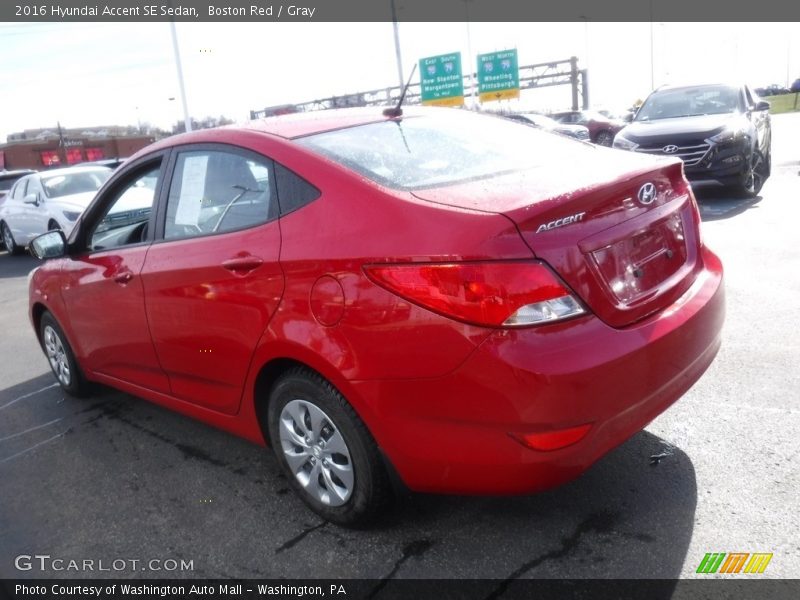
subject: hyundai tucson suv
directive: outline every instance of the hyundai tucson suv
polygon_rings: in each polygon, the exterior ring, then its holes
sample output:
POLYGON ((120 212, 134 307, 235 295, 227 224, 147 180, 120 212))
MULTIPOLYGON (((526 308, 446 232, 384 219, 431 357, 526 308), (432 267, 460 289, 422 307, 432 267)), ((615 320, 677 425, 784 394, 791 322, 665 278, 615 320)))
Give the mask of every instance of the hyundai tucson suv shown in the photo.
POLYGON ((657 155, 675 156, 681 158, 687 178, 694 183, 714 182, 734 188, 750 197, 758 193, 771 172, 771 125, 768 102, 761 100, 745 85, 708 84, 682 87, 662 87, 650 94, 634 117, 633 121, 616 135, 613 146, 620 149, 657 155))

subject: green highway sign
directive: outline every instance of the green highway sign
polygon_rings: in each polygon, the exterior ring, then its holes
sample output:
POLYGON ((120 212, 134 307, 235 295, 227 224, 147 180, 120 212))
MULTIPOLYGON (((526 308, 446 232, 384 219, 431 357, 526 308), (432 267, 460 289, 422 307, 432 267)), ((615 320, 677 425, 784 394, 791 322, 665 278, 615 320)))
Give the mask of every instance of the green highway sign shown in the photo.
POLYGON ((519 98, 520 94, 519 83, 519 73, 517 49, 507 50, 484 54, 479 54, 477 58, 478 87, 480 101, 484 102, 504 99, 519 98))
POLYGON ((421 100, 423 105, 450 106, 461 106, 464 102, 463 79, 461 65, 461 52, 456 52, 448 54, 425 58, 419 61, 421 84, 421 100))

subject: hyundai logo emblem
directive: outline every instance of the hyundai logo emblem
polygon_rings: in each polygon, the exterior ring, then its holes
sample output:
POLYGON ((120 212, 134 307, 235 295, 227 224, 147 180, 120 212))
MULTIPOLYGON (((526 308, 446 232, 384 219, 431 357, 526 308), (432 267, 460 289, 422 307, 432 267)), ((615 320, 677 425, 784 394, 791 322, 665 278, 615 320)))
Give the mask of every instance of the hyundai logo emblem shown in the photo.
POLYGON ((674 145, 668 145, 662 148, 663 152, 667 154, 672 154, 677 152, 678 150, 678 146, 674 145))
POLYGON ((656 196, 656 187, 651 181, 642 185, 639 190, 637 195, 639 200, 641 204, 645 205, 649 205, 655 200, 656 196))

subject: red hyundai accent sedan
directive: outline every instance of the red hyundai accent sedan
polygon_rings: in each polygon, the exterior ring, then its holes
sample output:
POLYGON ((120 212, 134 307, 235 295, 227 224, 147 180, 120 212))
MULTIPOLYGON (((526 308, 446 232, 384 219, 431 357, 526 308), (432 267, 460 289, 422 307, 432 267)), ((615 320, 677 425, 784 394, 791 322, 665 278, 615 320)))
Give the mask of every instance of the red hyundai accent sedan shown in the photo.
POLYGON ((414 109, 401 116, 383 116, 378 108, 288 116, 167 138, 131 157, 105 184, 69 236, 50 231, 31 244, 34 255, 49 259, 30 276, 30 319, 59 383, 69 393, 81 395, 91 381, 106 384, 189 415, 260 444, 270 444, 298 495, 322 517, 347 526, 367 522, 387 503, 395 475, 410 490, 470 494, 519 494, 542 490, 574 478, 661 413, 695 383, 718 352, 724 309, 721 262, 702 242, 697 205, 677 159, 661 159, 591 146, 509 121, 453 109, 414 109))

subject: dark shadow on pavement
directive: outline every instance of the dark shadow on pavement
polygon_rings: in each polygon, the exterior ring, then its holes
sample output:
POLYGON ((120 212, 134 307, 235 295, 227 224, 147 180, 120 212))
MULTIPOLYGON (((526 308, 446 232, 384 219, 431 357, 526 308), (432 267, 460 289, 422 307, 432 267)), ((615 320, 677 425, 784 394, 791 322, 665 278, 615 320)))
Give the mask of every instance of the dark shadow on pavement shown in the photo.
POLYGON ((371 530, 353 531, 327 524, 311 513, 291 491, 270 451, 123 393, 109 391, 80 400, 63 395, 49 373, 0 392, 0 519, 3 542, 0 552, 0 577, 161 577, 164 573, 17 571, 13 567, 16 555, 39 553, 78 559, 170 559, 193 561, 191 570, 169 572, 170 577, 370 578, 489 578, 487 596, 501 596, 521 578, 678 578, 687 556, 697 506, 697 488, 693 464, 685 453, 648 432, 642 432, 606 456, 580 478, 558 489, 532 496, 501 498, 413 495, 405 499, 371 530))
POLYGON ((30 271, 43 263, 27 253, 13 256, 4 250, 0 248, 0 279, 18 277, 27 275, 30 271))
MULTIPOLYGON (((491 540, 502 550, 498 556, 485 556, 492 567, 476 576, 512 578, 679 578, 691 538, 697 501, 695 473, 690 458, 680 450, 644 430, 602 459, 580 478, 555 490, 525 497, 503 498, 474 498, 416 495, 399 512, 396 527, 407 528, 409 523, 449 523, 450 535, 459 535, 463 555, 477 561, 486 541, 491 540)), ((435 571, 426 571, 422 577, 435 577, 435 571)))
POLYGON ((734 217, 752 208, 757 208, 757 204, 762 201, 762 196, 750 197, 734 192, 722 186, 698 186, 693 189, 699 207, 702 221, 715 221, 734 217))

